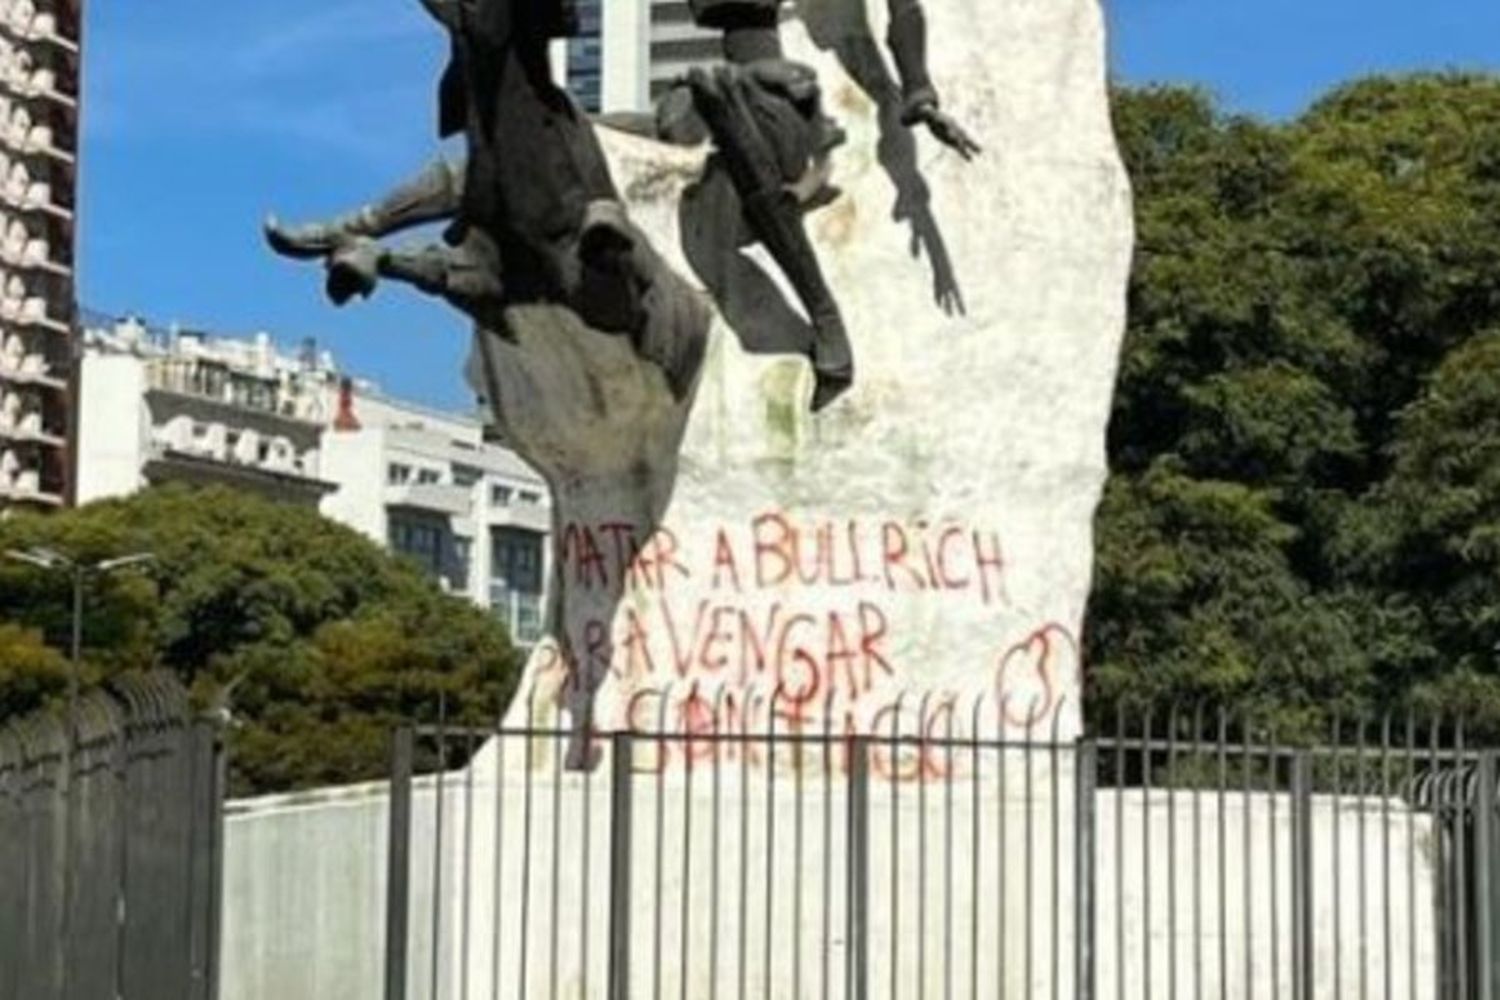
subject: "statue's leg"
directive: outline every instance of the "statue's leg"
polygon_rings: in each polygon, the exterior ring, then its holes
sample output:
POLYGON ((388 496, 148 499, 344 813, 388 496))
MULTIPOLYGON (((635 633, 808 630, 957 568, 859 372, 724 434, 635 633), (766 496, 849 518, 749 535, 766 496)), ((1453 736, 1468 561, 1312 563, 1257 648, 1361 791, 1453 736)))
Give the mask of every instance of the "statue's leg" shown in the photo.
POLYGON ((757 240, 749 230, 740 198, 718 158, 712 157, 703 178, 684 194, 679 211, 684 254, 743 347, 751 353, 812 355, 813 331, 807 320, 792 306, 771 276, 741 249, 757 240))
POLYGON ((278 253, 296 258, 311 258, 329 255, 354 237, 378 238, 404 229, 450 218, 457 212, 463 196, 465 166, 438 159, 414 177, 397 187, 380 200, 328 222, 286 227, 273 219, 266 224, 267 240, 278 253))
POLYGON ((428 294, 441 297, 481 322, 492 322, 503 304, 504 289, 497 260, 480 245, 481 241, 472 236, 458 246, 436 243, 388 249, 369 237, 352 237, 331 255, 328 264, 328 294, 339 305, 357 295, 367 297, 373 292, 380 278, 388 278, 409 284, 428 294))
POLYGON ((824 409, 853 383, 853 356, 841 312, 829 287, 803 223, 803 207, 785 187, 772 146, 758 128, 732 72, 722 71, 712 76, 700 71, 690 77, 699 111, 708 124, 740 196, 749 228, 780 266, 805 306, 814 331, 810 354, 816 380, 812 410, 824 409))

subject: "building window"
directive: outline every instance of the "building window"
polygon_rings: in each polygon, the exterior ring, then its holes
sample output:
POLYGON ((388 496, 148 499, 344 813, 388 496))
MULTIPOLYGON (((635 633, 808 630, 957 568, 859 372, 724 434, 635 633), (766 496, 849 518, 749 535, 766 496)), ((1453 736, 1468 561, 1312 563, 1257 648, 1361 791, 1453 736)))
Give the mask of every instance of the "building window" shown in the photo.
POLYGON ((581 0, 577 7, 580 31, 569 43, 567 87, 586 112, 597 112, 601 110, 602 84, 602 44, 601 39, 602 17, 600 0, 581 0))
POLYGON ((514 492, 512 488, 508 486, 500 484, 495 484, 491 486, 490 497, 491 506, 497 507, 508 506, 511 502, 514 492))
POLYGON ((435 485, 441 483, 441 473, 435 470, 424 468, 417 471, 417 482, 421 485, 435 485))
POLYGON ((528 491, 524 490, 519 492, 518 497, 519 502, 524 505, 533 506, 539 505, 542 500, 541 494, 534 491, 528 491))
POLYGON ((413 470, 411 466, 398 463, 391 463, 388 467, 388 484, 394 486, 407 484, 411 478, 413 470))
POLYGON ((435 576, 443 575, 443 546, 445 532, 438 526, 430 522, 392 515, 389 522, 388 539, 393 551, 413 559, 425 570, 435 576))
POLYGON ((482 479, 482 471, 471 466, 454 464, 451 468, 452 481, 456 486, 470 488, 482 479))
POLYGON ((189 380, 190 390, 200 395, 222 401, 226 396, 230 377, 228 369, 222 365, 205 362, 199 362, 192 370, 189 380))
POLYGON ((489 584, 489 599, 492 612, 507 625, 514 641, 521 645, 531 645, 540 640, 542 632, 542 576, 544 536, 538 533, 512 528, 496 528, 491 531, 491 576, 489 584))

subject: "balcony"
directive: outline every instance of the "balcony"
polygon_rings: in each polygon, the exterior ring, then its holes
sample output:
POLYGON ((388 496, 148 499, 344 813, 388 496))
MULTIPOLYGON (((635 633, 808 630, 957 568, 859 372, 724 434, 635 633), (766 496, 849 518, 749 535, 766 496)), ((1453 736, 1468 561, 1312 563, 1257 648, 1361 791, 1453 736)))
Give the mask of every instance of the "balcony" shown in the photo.
POLYGON ((12 6, 10 16, 0 22, 0 31, 19 43, 37 43, 51 45, 71 54, 79 53, 79 43, 60 31, 56 15, 49 12, 36 12, 32 6, 17 3, 12 6))
POLYGON ((339 486, 305 474, 222 460, 212 456, 155 444, 144 470, 145 478, 152 484, 168 481, 186 482, 197 485, 219 485, 249 491, 276 501, 311 507, 316 507, 323 496, 336 491, 339 486))
POLYGON ((386 506, 430 512, 453 518, 468 518, 473 512, 472 488, 450 484, 409 482, 411 483, 386 485, 384 497, 386 506))
POLYGON ((47 131, 34 128, 23 137, 12 139, 8 144, 9 149, 22 155, 45 157, 70 166, 76 164, 76 155, 56 145, 47 131))
POLYGON ((64 335, 72 334, 71 327, 66 323, 47 314, 48 300, 40 296, 13 297, 6 295, 0 298, 0 322, 11 326, 46 330, 64 335))
POLYGON ((199 420, 253 428, 264 434, 289 437, 303 448, 315 447, 322 427, 312 412, 317 399, 316 388, 292 384, 284 388, 278 381, 234 370, 222 363, 203 359, 155 359, 147 365, 147 402, 157 423, 164 423, 173 415, 188 414, 199 420))
MULTIPOLYGON (((58 190, 49 180, 33 178, 24 161, 14 160, 0 182, 0 202, 14 211, 25 213, 43 213, 70 224, 74 218, 71 204, 58 203, 55 197, 58 190)), ((4 149, 0 147, 0 165, 9 158, 4 149)), ((72 182, 68 180, 62 187, 70 187, 72 182)))
POLYGON ((52 259, 53 245, 49 239, 33 234, 19 218, 12 217, 6 225, 4 213, 0 213, 0 231, 4 232, 0 239, 0 269, 34 272, 43 272, 56 277, 66 279, 71 278, 72 270, 70 266, 52 259))
MULTIPOLYGON (((75 53, 15 44, 0 37, 0 83, 7 92, 24 101, 39 102, 73 112, 78 106, 79 60, 75 53)), ((70 131, 76 133, 76 118, 70 123, 70 131)))
POLYGON ((66 439, 61 435, 44 430, 27 427, 19 425, 7 426, 0 424, 0 442, 6 442, 22 444, 33 444, 45 447, 56 448, 66 447, 66 439))
POLYGON ((542 534, 550 533, 552 529, 552 514, 550 506, 543 504, 534 505, 514 504, 505 506, 492 506, 487 511, 485 523, 491 527, 515 527, 542 534))
POLYGON ((60 506, 64 501, 60 457, 52 446, 42 444, 28 437, 18 442, 7 440, 4 433, 0 431, 0 503, 30 503, 46 506, 60 506))
POLYGON ((46 70, 38 71, 34 70, 30 72, 22 71, 14 71, 0 79, 7 91, 15 97, 26 100, 49 102, 70 110, 77 109, 77 98, 57 88, 55 78, 46 70))
POLYGON ((0 359, 0 382, 20 386, 36 386, 61 391, 66 390, 67 384, 65 379, 49 373, 45 368, 34 366, 29 367, 23 362, 22 367, 16 368, 7 367, 3 359, 0 359))

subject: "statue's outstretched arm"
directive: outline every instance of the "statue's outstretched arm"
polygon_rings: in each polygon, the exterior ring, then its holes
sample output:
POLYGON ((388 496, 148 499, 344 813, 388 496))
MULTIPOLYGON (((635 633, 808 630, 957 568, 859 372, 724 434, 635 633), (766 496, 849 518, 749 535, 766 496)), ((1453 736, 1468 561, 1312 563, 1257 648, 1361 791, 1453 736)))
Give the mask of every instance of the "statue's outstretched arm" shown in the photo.
POLYGON ((927 59, 927 27, 925 13, 919 0, 888 0, 890 17, 887 40, 900 76, 903 95, 903 123, 909 126, 925 124, 936 138, 968 159, 982 151, 980 145, 952 118, 941 110, 939 94, 930 76, 927 59))

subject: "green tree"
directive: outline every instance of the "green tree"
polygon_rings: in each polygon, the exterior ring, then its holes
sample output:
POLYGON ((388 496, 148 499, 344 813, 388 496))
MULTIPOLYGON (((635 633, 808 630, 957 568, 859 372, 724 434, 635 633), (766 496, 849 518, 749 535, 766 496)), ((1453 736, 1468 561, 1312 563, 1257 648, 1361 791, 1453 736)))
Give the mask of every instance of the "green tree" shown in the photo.
POLYGON ((1497 660, 1496 500, 1484 486, 1500 474, 1500 401, 1492 331, 1500 326, 1500 78, 1427 74, 1363 80, 1337 89, 1292 122, 1269 123, 1224 114, 1201 92, 1168 86, 1116 92, 1116 130, 1135 186, 1139 238, 1125 348, 1110 437, 1113 474, 1098 518, 1099 564, 1087 633, 1096 719, 1124 699, 1216 700, 1261 711, 1287 732, 1316 728, 1332 713, 1374 710, 1410 702, 1500 714, 1497 660))
POLYGON ((0 622, 0 718, 25 714, 35 711, 66 691, 68 672, 66 657, 46 644, 40 631, 0 622))
POLYGON ((1452 351, 1429 380, 1420 398, 1398 414, 1389 453, 1391 474, 1372 494, 1360 518, 1348 521, 1342 540, 1343 554, 1352 567, 1408 609, 1426 643, 1401 660, 1381 664, 1394 684, 1415 686, 1428 702, 1465 705, 1488 720, 1500 719, 1500 331, 1478 336, 1452 351))
MULTIPOLYGON (((231 761, 237 791, 277 790, 377 776, 384 766, 389 727, 399 719, 434 720, 442 704, 451 718, 476 722, 493 719, 511 696, 521 665, 500 623, 476 607, 442 592, 415 567, 311 510, 279 505, 237 492, 167 487, 50 516, 20 516, 0 524, 0 550, 46 546, 87 561, 135 551, 152 551, 157 560, 138 570, 93 580, 87 597, 83 681, 92 685, 124 671, 166 667, 181 677, 204 708, 226 703, 233 719, 231 761)), ((65 650, 71 613, 67 580, 22 564, 0 565, 0 605, 10 629, 0 632, 0 706, 25 707, 57 693, 66 672, 60 657, 34 642, 40 634, 65 650)))

